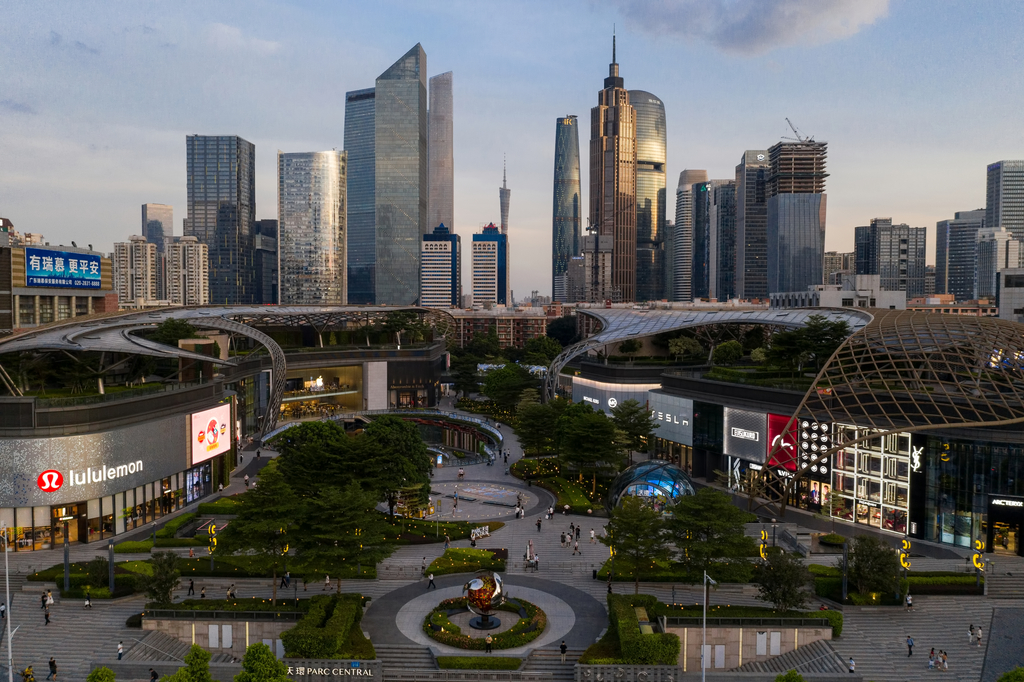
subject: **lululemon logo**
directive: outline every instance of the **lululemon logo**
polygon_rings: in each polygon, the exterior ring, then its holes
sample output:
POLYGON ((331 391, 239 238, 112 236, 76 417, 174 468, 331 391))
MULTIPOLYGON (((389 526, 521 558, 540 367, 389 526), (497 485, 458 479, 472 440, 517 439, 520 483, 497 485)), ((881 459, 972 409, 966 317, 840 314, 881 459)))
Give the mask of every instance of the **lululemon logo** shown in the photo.
POLYGON ((46 470, 41 473, 37 480, 37 484, 40 489, 45 492, 54 492, 60 489, 63 483, 63 476, 58 470, 46 470))

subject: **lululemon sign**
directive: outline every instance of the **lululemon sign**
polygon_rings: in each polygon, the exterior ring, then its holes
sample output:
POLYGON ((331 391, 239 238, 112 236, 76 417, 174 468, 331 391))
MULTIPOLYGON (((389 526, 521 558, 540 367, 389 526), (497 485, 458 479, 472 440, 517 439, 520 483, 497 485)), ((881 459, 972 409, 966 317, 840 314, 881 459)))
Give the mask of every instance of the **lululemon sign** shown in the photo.
POLYGON ((63 484, 63 475, 57 470, 50 469, 40 473, 37 479, 37 484, 40 490, 44 492, 55 492, 61 488, 63 484))

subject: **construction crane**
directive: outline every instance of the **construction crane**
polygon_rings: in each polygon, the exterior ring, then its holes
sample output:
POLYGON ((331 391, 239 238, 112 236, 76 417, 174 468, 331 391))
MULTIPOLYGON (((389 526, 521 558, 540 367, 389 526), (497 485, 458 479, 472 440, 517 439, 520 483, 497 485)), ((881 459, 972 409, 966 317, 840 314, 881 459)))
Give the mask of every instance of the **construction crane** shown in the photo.
POLYGON ((813 143, 814 141, 813 136, 802 136, 797 129, 787 116, 785 120, 796 137, 795 138, 787 137, 783 137, 782 139, 804 143, 813 143))

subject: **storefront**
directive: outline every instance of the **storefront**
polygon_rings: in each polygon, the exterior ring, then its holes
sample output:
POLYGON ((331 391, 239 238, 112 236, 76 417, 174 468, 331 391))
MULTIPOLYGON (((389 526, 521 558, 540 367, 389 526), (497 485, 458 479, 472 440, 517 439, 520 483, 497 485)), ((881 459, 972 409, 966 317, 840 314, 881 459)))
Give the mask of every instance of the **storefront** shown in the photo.
POLYGON ((661 387, 660 383, 611 383, 577 376, 573 378, 573 402, 582 402, 591 405, 595 410, 610 413, 613 408, 627 400, 635 400, 644 406, 648 401, 648 393, 661 387))
POLYGON ((658 390, 653 390, 648 393, 648 406, 651 418, 657 426, 650 451, 651 458, 670 462, 691 475, 693 468, 693 400, 665 393, 658 390))

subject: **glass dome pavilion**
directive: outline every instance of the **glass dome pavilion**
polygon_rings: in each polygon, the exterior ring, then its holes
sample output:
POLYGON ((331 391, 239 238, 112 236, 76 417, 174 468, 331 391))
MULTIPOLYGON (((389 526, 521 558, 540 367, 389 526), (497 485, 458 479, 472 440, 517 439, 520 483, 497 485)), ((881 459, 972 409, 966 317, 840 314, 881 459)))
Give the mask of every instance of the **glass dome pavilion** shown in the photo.
POLYGON ((660 460, 650 460, 633 465, 617 476, 610 486, 606 504, 610 508, 617 507, 624 496, 633 496, 642 498, 659 510, 672 506, 679 497, 696 493, 689 477, 682 469, 671 463, 660 460))

